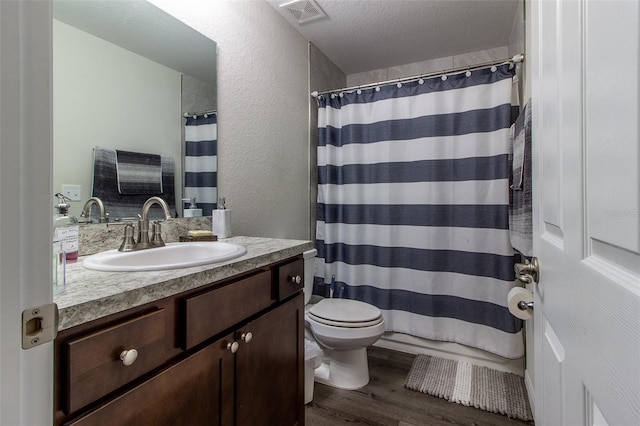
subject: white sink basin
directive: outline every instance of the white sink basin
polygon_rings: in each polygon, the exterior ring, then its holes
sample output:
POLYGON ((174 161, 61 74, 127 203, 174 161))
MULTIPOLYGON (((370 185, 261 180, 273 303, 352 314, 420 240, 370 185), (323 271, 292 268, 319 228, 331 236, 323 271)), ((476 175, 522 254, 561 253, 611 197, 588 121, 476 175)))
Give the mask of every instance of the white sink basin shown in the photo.
POLYGON ((123 252, 116 250, 110 250, 89 256, 82 261, 82 265, 88 269, 103 271, 148 271, 183 268, 215 263, 230 260, 246 254, 246 248, 235 243, 217 242, 192 242, 168 243, 163 247, 153 248, 139 251, 123 252))

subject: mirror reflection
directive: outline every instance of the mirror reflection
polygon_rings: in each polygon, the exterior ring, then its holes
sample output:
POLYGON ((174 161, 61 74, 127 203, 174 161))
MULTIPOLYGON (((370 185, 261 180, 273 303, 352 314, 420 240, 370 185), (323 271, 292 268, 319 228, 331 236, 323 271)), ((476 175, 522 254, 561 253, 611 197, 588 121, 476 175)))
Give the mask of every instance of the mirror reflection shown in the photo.
MULTIPOLYGON (((135 216, 147 198, 158 194, 170 204, 173 213, 182 216, 183 198, 196 199, 195 209, 202 209, 204 215, 215 206, 217 177, 216 50, 215 42, 146 1, 102 1, 54 0, 53 43, 54 163, 53 190, 74 195, 71 204, 71 214, 79 217, 84 203, 93 196, 101 197, 112 221, 118 218, 135 216)), ((91 216, 96 223, 99 219, 99 210, 94 208, 91 216)))

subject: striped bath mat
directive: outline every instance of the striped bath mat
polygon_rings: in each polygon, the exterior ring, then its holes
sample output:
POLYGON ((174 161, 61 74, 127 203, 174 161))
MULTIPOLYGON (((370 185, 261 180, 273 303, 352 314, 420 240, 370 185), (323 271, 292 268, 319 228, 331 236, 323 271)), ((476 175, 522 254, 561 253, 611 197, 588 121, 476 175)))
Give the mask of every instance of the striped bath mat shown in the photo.
POLYGON ((414 361, 405 383, 406 388, 442 398, 449 401, 491 412, 503 414, 509 417, 526 421, 533 421, 523 378, 517 375, 498 371, 464 362, 453 361, 425 355, 418 355, 414 361))

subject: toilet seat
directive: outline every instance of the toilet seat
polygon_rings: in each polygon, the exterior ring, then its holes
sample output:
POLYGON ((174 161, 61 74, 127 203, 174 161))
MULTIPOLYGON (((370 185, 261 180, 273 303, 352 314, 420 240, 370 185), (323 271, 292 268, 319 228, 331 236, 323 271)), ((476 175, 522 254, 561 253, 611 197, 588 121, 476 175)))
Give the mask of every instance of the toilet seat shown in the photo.
POLYGON ((351 328, 362 328, 376 325, 382 322, 382 318, 368 322, 363 322, 347 323, 329 320, 320 318, 310 315, 310 319, 319 323, 336 327, 351 328))
POLYGON ((336 327, 353 328, 360 328, 378 325, 383 321, 380 310, 376 307, 367 303, 348 299, 323 299, 308 310, 308 317, 313 320, 319 323, 336 327))

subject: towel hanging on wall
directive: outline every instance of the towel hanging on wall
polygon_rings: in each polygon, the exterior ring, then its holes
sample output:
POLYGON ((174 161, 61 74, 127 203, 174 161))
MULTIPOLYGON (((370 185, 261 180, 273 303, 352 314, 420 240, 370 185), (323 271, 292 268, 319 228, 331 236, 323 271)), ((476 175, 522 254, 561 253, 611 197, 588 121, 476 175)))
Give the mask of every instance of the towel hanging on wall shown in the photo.
MULTIPOLYGON (((124 195, 118 191, 116 159, 116 150, 98 147, 93 147, 94 158, 92 182, 92 196, 100 198, 110 214, 110 220, 122 218, 135 218, 141 211, 142 206, 149 196, 144 194, 124 195)), ((164 199, 169 205, 171 214, 175 218, 175 194, 174 171, 174 161, 172 157, 161 155, 162 179, 162 193, 157 195, 164 199)), ((149 219, 163 219, 160 209, 151 209, 149 213, 149 219)))
POLYGON ((532 206, 531 145, 531 108, 529 100, 511 128, 510 133, 510 141, 512 145, 512 172, 511 197, 509 209, 509 222, 510 238, 513 248, 526 257, 533 256, 532 206))
POLYGON ((116 150, 116 167, 118 191, 123 195, 135 195, 139 194, 156 195, 163 193, 162 180, 162 167, 160 155, 127 151, 120 150, 116 150))

